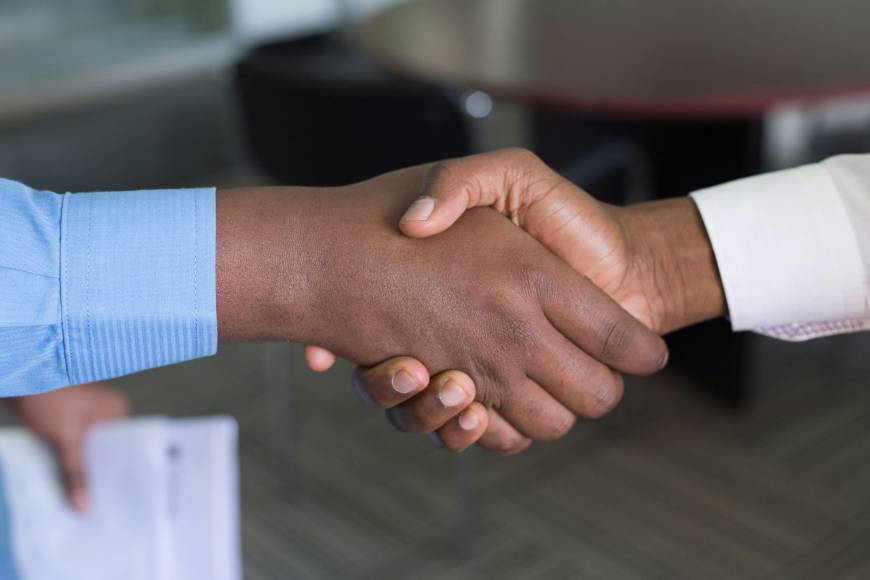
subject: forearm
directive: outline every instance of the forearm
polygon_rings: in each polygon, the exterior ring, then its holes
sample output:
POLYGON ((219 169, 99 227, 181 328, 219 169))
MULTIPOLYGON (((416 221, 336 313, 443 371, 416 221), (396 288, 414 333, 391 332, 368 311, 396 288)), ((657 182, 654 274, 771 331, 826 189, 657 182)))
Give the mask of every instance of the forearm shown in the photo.
POLYGON ((623 223, 637 263, 632 266, 640 270, 639 275, 647 281, 650 299, 659 315, 659 332, 666 333, 726 314, 726 302, 714 254, 701 217, 691 198, 676 198, 634 205, 623 210, 623 223))

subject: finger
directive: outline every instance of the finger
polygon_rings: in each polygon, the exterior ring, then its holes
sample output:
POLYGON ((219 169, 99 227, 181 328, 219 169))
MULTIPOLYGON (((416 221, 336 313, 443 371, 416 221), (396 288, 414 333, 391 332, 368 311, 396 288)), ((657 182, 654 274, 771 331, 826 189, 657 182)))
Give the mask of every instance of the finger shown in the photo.
POLYGON ((323 372, 328 370, 336 363, 336 356, 330 351, 320 347, 311 345, 306 345, 304 351, 304 355, 306 362, 310 369, 316 372, 323 372))
POLYGON ((97 423, 122 418, 130 415, 131 408, 131 404, 129 399, 120 391, 106 384, 94 384, 89 387, 100 390, 101 395, 98 404, 94 406, 84 422, 85 431, 97 423))
POLYGON ((544 192, 543 188, 535 187, 528 177, 533 176, 536 183, 562 181, 549 167, 528 151, 509 149, 445 161, 433 165, 426 174, 420 197, 410 206, 400 222, 400 229, 409 237, 428 237, 447 230, 468 209, 481 206, 493 206, 503 214, 516 218, 520 212, 544 192))
POLYGON ((528 448, 533 443, 530 439, 524 436, 507 421, 494 409, 489 409, 488 412, 489 419, 487 428, 477 443, 485 449, 501 454, 514 454, 522 451, 528 448))
POLYGON ((83 456, 84 431, 74 431, 54 443, 57 458, 59 462, 62 476, 69 504, 74 510, 80 513, 86 513, 90 506, 83 456))
POLYGON ((359 367, 354 371, 352 380, 354 388, 362 399, 382 409, 389 409, 409 399, 427 387, 429 380, 428 371, 424 365, 415 359, 408 357, 397 357, 383 362, 371 368, 363 368, 359 367))
POLYGON ((543 307, 546 315, 554 326, 581 349, 599 361, 619 371, 641 375, 652 374, 662 369, 667 362, 668 350, 663 339, 629 314, 587 278, 574 272, 563 264, 558 264, 564 275, 559 282, 554 282, 552 277, 540 282, 546 289, 542 297, 543 307))
POLYGON ((411 399, 391 410, 391 421, 405 431, 419 433, 427 433, 437 430, 458 415, 474 401, 475 393, 475 385, 469 376, 459 371, 446 371, 432 378, 428 388, 411 399))
POLYGON ((454 452, 461 452, 479 440, 486 430, 489 423, 489 415, 486 408, 478 402, 472 402, 466 409, 450 420, 434 433, 439 445, 445 449, 454 452))
POLYGON ((525 437, 537 441, 553 441, 562 437, 572 428, 576 420, 576 415, 558 401, 536 382, 525 376, 518 384, 511 387, 504 403, 497 409, 500 415, 525 437))
POLYGON ((622 398, 624 386, 622 376, 582 351, 555 330, 551 330, 551 334, 545 334, 546 340, 540 340, 541 346, 531 364, 528 376, 574 414, 587 418, 599 418, 612 410, 622 398))

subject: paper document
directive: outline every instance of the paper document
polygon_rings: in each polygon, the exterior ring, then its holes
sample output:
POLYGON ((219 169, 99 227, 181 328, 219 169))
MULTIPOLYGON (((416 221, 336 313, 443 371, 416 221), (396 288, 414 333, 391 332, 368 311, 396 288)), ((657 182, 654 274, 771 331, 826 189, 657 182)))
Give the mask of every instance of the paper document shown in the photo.
POLYGON ((241 580, 237 446, 237 424, 229 417, 182 419, 151 417, 112 422, 95 428, 88 437, 85 450, 91 496, 91 511, 84 517, 67 508, 57 467, 50 450, 25 430, 17 428, 0 429, 0 580, 241 580))

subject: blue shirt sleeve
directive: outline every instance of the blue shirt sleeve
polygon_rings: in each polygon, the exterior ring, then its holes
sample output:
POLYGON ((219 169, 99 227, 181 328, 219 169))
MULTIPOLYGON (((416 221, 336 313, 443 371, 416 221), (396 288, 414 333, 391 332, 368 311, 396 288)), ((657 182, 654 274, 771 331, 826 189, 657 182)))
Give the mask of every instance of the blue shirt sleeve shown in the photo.
POLYGON ((216 214, 214 189, 59 194, 34 190, 19 183, 0 179, 0 396, 35 394, 67 385, 90 382, 214 354, 217 348, 215 260, 216 214))

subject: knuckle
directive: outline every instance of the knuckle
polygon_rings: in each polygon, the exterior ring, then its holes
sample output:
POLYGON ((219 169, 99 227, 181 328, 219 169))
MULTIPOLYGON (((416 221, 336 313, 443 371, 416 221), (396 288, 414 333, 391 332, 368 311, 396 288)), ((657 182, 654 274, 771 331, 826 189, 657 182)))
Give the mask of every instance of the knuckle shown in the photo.
POLYGON ((502 339, 506 345, 525 352, 535 341, 536 331, 533 325, 524 319, 520 320, 515 319, 507 322, 504 329, 502 339))
POLYGON ((523 290, 525 295, 540 297, 553 295, 557 287, 557 283, 552 274, 544 272, 539 265, 523 265, 521 272, 521 281, 523 290))
POLYGON ((476 400, 488 407, 498 408, 511 398, 513 390, 512 382, 503 380, 497 369, 486 362, 479 365, 478 377, 475 381, 477 388, 476 400))
POLYGON ((561 366, 558 367, 562 376, 571 377, 570 382, 582 389, 582 385, 592 384, 602 381, 602 375, 606 375, 604 381, 609 371, 606 366, 596 361, 585 360, 576 358, 561 366))
POLYGON ((541 161, 539 157, 529 149, 521 147, 515 147, 507 150, 507 154, 511 156, 515 163, 520 163, 524 165, 531 164, 535 164, 541 161))
POLYGON ((537 327, 534 323, 533 311, 528 288, 525 284, 505 284, 492 292, 488 308, 492 313, 493 327, 491 331, 504 346, 510 348, 525 347, 535 340, 537 332, 537 327))
POLYGON ((531 297, 535 295, 535 282, 531 278, 530 268, 521 265, 514 271, 507 271, 502 275, 493 280, 494 284, 487 294, 491 297, 493 307, 512 315, 517 310, 525 307, 531 297))
POLYGON ((521 148, 514 150, 511 165, 518 171, 517 175, 522 177, 527 184, 537 183, 542 176, 549 175, 552 171, 549 167, 538 155, 527 149, 521 148))
POLYGON ((456 160, 444 160, 437 162, 431 166, 427 173, 425 181, 426 190, 431 192, 446 187, 455 187, 461 180, 461 173, 458 169, 456 160))
POLYGON ((631 339, 631 331, 627 325, 622 321, 616 320, 606 322, 603 332, 602 355, 609 360, 621 360, 625 355, 631 339))

